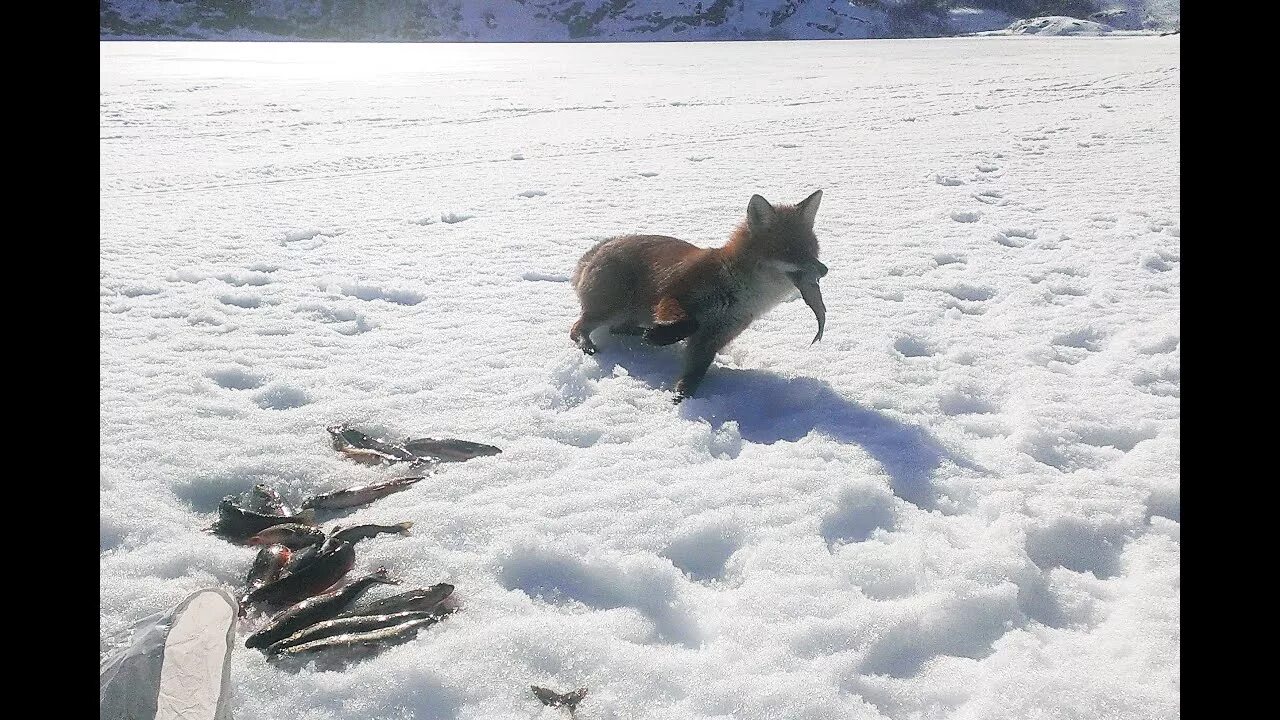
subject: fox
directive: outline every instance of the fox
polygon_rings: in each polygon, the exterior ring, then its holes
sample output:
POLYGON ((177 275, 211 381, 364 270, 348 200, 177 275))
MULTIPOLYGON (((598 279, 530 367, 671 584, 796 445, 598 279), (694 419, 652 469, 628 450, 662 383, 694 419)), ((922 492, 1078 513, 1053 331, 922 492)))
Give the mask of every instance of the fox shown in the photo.
POLYGON ((663 346, 685 341, 682 372, 675 386, 675 403, 694 395, 718 352, 752 323, 797 290, 818 319, 818 331, 811 344, 822 338, 826 312, 818 282, 829 270, 819 259, 819 244, 813 228, 823 191, 818 190, 796 205, 774 205, 757 193, 749 199, 746 218, 737 225, 722 248, 701 248, 673 237, 656 235, 627 235, 603 240, 585 252, 577 264, 570 280, 581 304, 581 314, 570 329, 570 339, 587 355, 598 351, 590 336, 597 328, 606 327, 614 334, 641 335, 651 344, 663 346))

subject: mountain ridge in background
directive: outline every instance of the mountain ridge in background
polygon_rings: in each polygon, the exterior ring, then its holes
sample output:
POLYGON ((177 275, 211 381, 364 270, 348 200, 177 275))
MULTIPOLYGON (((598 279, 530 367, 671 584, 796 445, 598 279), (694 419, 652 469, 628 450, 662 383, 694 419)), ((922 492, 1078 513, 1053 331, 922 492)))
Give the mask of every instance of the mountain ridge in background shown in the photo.
POLYGON ((934 37, 1006 30, 1019 33, 1096 34, 1113 31, 1170 31, 1180 28, 1180 6, 1178 0, 100 0, 100 39, 164 39, 348 41, 457 41, 512 42, 832 39, 934 37), (1046 22, 1015 23, 1041 17, 1046 22))

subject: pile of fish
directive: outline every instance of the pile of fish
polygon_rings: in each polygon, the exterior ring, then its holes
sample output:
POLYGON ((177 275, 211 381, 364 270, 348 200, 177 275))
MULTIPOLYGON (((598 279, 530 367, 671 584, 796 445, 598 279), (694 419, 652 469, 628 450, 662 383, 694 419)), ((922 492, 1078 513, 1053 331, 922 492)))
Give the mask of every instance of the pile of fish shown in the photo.
MULTIPOLYGON (((426 478, 417 474, 306 497, 295 512, 275 489, 260 483, 243 495, 223 497, 211 531, 230 541, 260 547, 239 600, 242 616, 251 607, 276 613, 246 639, 245 647, 261 649, 271 660, 336 650, 376 649, 406 641, 457 609, 446 603, 455 588, 447 582, 410 590, 355 608, 357 601, 374 585, 400 585, 383 567, 340 586, 337 585, 355 566, 355 544, 382 534, 409 535, 411 521, 389 525, 365 524, 323 530, 317 523, 317 514, 348 510, 407 489, 426 478)), ((327 428, 334 448, 352 460, 374 464, 409 463, 411 468, 426 468, 501 452, 497 447, 453 439, 424 439, 390 442, 379 440, 344 424, 327 428)))

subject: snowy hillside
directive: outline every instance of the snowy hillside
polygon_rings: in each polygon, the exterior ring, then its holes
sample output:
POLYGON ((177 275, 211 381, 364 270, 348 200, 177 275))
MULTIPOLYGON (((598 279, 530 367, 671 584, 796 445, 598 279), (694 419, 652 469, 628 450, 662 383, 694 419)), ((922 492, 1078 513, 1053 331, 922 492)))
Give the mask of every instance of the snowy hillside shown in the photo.
MULTIPOLYGON (((100 621, 106 634, 208 585, 239 590, 255 553, 206 533, 220 498, 269 482, 290 500, 393 475, 341 458, 324 428, 346 420, 392 437, 460 437, 501 447, 334 522, 414 523, 411 534, 361 542, 352 576, 384 566, 411 587, 450 582, 461 610, 410 642, 341 669, 281 667, 238 645, 231 668, 236 720, 565 719, 533 698, 529 685, 590 689, 576 720, 1176 719, 1180 700, 1180 38, 1108 36, 798 43, 351 45, 280 43, 101 43, 100 92, 100 621), (706 247, 722 243, 754 194, 793 203, 817 190, 827 332, 813 345, 814 316, 797 297, 761 317, 721 353, 696 398, 671 404, 679 351, 600 333, 601 354, 585 357, 567 338, 579 307, 567 279, 580 255, 602 237, 633 232, 671 234, 706 247)), ((240 643, 261 622, 251 615, 239 631, 240 643)))
POLYGON ((1122 30, 1162 30, 1175 28, 1180 20, 1177 0, 381 0, 357 3, 335 3, 327 0, 100 0, 101 38, 165 38, 359 40, 597 41, 872 38, 938 36, 1003 29, 1016 20, 1046 15, 1064 15, 1095 20, 1122 30))

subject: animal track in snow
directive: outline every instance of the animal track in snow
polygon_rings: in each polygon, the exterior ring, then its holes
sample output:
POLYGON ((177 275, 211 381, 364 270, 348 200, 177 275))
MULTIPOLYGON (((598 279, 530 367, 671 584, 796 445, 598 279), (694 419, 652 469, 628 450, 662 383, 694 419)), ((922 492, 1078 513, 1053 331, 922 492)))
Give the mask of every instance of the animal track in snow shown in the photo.
POLYGON ((702 582, 723 579, 727 561, 742 545, 742 532, 735 527, 708 527, 675 539, 660 555, 668 559, 679 569, 693 580, 702 582))
POLYGON ((780 148, 789 149, 800 147, 796 144, 788 143, 778 143, 776 146, 780 148))
POLYGON ((867 495, 850 490, 841 496, 836 507, 824 517, 820 525, 820 533, 830 550, 848 543, 863 542, 869 539, 877 529, 892 530, 895 521, 891 496, 883 495, 867 495))
POLYGON ((945 186, 956 186, 963 185, 964 181, 956 177, 939 174, 934 174, 934 180, 937 184, 945 186))
POLYGON ((951 219, 957 222, 966 223, 976 222, 980 217, 980 213, 976 211, 954 211, 950 213, 951 219))
POLYGON ((992 163, 980 163, 976 165, 976 169, 980 172, 985 173, 991 173, 1000 170, 1000 166, 992 163))
POLYGON ((534 190, 528 190, 518 193, 518 196, 529 198, 544 196, 547 194, 545 191, 533 189, 534 190))
POLYGON ((561 273, 547 273, 536 271, 527 271, 522 274, 522 279, 528 281, 563 282, 567 282, 571 279, 568 275, 561 273))
POLYGON ((253 399, 262 409, 285 410, 302 406, 312 402, 310 396, 302 389, 283 384, 279 384, 267 388, 254 395, 253 399))
POLYGON ((996 412, 998 408, 983 397, 977 390, 970 388, 959 388, 945 391, 940 398, 939 407, 946 415, 990 414, 996 412))
POLYGON ((928 343, 918 338, 910 336, 905 336, 895 341, 893 346, 896 351, 904 357, 925 357, 932 356, 935 352, 928 343))
POLYGON ((255 389, 261 386, 265 381, 264 377, 240 367, 230 367, 209 371, 206 375, 220 386, 227 389, 242 390, 255 389))
POLYGON ((989 300, 995 297, 996 293, 993 289, 965 284, 959 284, 945 291, 956 299, 971 302, 981 302, 989 300))
POLYGON ((1158 435, 1154 427, 1128 428, 1097 424, 1071 426, 1071 430, 1078 436, 1080 442, 1084 444, 1102 448, 1110 447, 1127 453, 1143 441, 1154 439, 1158 435))
POLYGON ((940 267, 952 264, 964 265, 967 261, 965 256, 959 254, 949 253, 938 253, 933 256, 934 262, 940 267))
POLYGON ((637 174, 642 177, 656 177, 659 173, 652 171, 644 171, 642 172, 638 172, 637 174))
POLYGON ((1034 564, 1043 570, 1060 567, 1079 572, 1090 572, 1101 579, 1117 576, 1120 569, 1119 559, 1124 545, 1124 537, 1118 529, 1095 527, 1078 518, 1066 517, 1050 523, 1034 527, 1027 533, 1026 552, 1034 564))
POLYGON ((341 285, 340 292, 345 295, 366 301, 382 300, 401 305, 416 305, 425 299, 424 295, 416 291, 404 289, 383 288, 378 286, 365 285, 358 282, 352 285, 341 285))
POLYGON ((687 159, 692 162, 701 162, 711 158, 714 156, 689 156, 687 159))
POLYGON ((1007 247, 1020 248, 1025 247, 1030 240, 1034 240, 1037 236, 1037 232, 1031 229, 1009 228, 998 232, 992 239, 996 242, 1007 247))
POLYGON ((1055 346, 1081 349, 1091 352, 1097 352, 1101 350, 1105 336, 1094 328, 1087 326, 1054 336, 1050 344, 1055 346))
POLYGON ((470 215, 451 212, 449 213, 441 214, 441 221, 447 224, 456 224, 475 217, 474 215, 470 215))
POLYGON ((322 246, 329 238, 338 236, 346 232, 343 228, 329 231, 314 229, 307 229, 287 232, 279 242, 280 245, 294 249, 311 250, 322 246))
POLYGON ((976 200, 986 204, 999 206, 1007 204, 1007 200, 1004 199, 1002 191, 994 189, 978 191, 971 196, 976 200))
POLYGON ((249 271, 247 272, 229 272, 216 275, 215 277, 235 287, 253 286, 257 287, 264 286, 272 282, 272 278, 264 272, 249 271))

